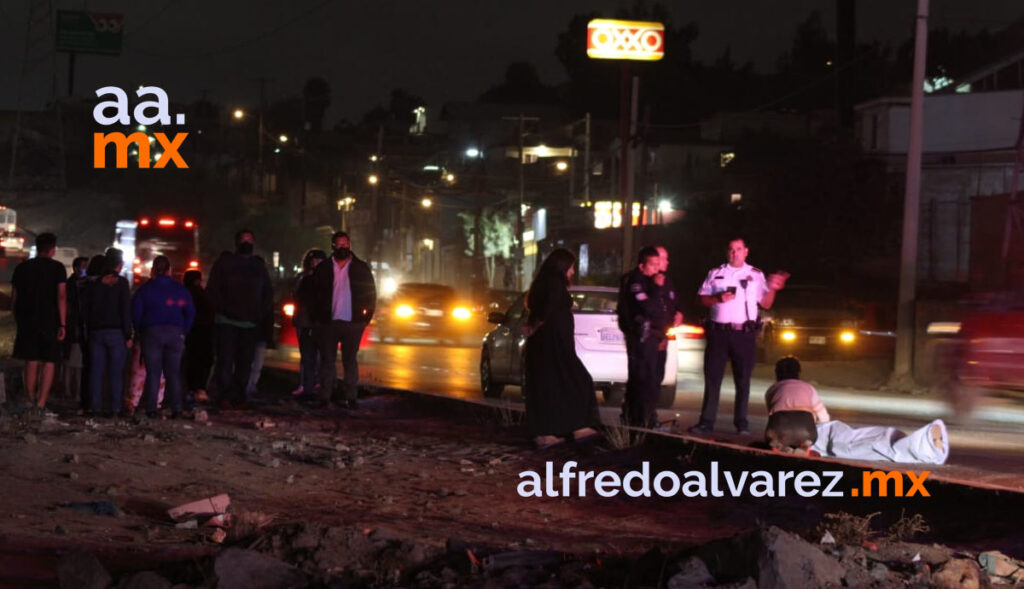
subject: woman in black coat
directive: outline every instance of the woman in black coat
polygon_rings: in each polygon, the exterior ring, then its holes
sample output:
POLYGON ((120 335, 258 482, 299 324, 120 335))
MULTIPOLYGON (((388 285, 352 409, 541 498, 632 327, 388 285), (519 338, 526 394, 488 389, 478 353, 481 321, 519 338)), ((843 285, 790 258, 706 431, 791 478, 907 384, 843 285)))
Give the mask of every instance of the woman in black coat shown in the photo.
POLYGON ((575 351, 574 326, 571 297, 567 288, 574 273, 575 256, 566 249, 556 249, 543 262, 527 294, 526 305, 528 310, 527 337, 524 355, 525 377, 524 392, 528 427, 539 450, 561 443, 570 435, 579 442, 599 435, 593 426, 599 423, 594 385, 591 377, 575 351))

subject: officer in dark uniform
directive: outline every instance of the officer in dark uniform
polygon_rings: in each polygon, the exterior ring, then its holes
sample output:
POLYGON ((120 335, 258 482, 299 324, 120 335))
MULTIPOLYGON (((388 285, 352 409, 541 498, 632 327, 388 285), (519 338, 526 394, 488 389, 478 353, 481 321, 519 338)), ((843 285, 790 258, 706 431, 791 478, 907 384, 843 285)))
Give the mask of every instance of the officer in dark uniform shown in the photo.
MULTIPOLYGON (((677 327, 683 322, 683 315, 679 307, 679 297, 671 279, 667 274, 669 263, 668 250, 663 246, 654 246, 659 255, 660 268, 659 272, 664 278, 665 282, 661 289, 663 309, 672 319, 669 327, 677 327)), ((659 352, 658 374, 657 381, 660 385, 664 380, 668 353, 672 347, 671 342, 665 340, 659 352)))
POLYGON ((705 388, 700 421, 689 429, 689 433, 704 434, 712 432, 717 414, 721 386, 727 361, 731 362, 735 386, 734 425, 738 434, 749 435, 747 415, 751 374, 754 366, 756 339, 761 326, 758 316, 758 306, 767 309, 773 305, 776 292, 784 287, 788 274, 778 273, 765 277, 762 271, 746 263, 748 249, 743 239, 734 239, 729 242, 728 263, 714 268, 708 274, 698 293, 702 304, 711 311, 706 327, 706 345, 704 363, 705 388))
POLYGON ((623 415, 624 421, 630 425, 642 427, 656 427, 658 423, 656 411, 660 385, 658 363, 663 357, 658 353, 666 339, 666 331, 672 319, 665 306, 662 290, 665 284, 665 276, 659 272, 660 264, 657 250, 652 247, 645 247, 639 252, 637 268, 622 277, 618 298, 618 323, 625 337, 628 363, 628 377, 623 415))

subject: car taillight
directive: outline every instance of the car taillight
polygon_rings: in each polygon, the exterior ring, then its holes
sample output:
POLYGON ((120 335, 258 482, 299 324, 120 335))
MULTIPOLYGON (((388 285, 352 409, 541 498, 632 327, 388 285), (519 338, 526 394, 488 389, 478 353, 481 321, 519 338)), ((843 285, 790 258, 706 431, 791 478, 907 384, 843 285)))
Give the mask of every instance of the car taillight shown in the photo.
POLYGON ((169 218, 161 218, 158 222, 159 226, 164 227, 174 227, 176 223, 175 219, 169 218))
POLYGON ((283 312, 285 316, 289 317, 293 317, 295 310, 295 305, 292 303, 286 303, 283 307, 283 312))
POLYGON ((190 229, 194 228, 195 225, 193 221, 185 221, 184 226, 185 228, 190 229))
POLYGON ((668 339, 700 339, 704 337, 705 331, 703 327, 695 325, 684 324, 668 329, 668 339))

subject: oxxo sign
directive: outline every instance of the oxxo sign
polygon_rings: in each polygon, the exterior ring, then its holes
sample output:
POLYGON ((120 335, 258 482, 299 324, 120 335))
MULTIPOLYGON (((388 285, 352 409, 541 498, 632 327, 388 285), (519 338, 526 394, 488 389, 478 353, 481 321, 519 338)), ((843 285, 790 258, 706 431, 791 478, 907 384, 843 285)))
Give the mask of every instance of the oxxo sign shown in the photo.
POLYGON ((588 57, 598 59, 614 59, 648 61, 659 61, 664 55, 664 27, 661 23, 653 22, 595 19, 588 22, 587 49, 588 57))
MULTIPOLYGON (((140 87, 136 92, 137 97, 150 96, 155 99, 141 101, 130 111, 127 92, 117 87, 109 86, 96 90, 97 97, 114 96, 115 100, 105 100, 98 103, 93 110, 93 118, 99 125, 106 126, 116 125, 129 126, 134 122, 138 125, 172 125, 168 96, 164 90, 156 86, 140 87)), ((122 132, 94 133, 94 168, 106 168, 107 145, 115 144, 116 168, 127 168, 129 147, 134 143, 137 147, 139 168, 150 169, 151 140, 158 142, 161 150, 160 155, 153 167, 159 169, 164 168, 171 161, 178 168, 188 168, 187 164, 178 152, 188 133, 177 133, 172 140, 163 132, 154 132, 152 138, 146 133, 139 131, 126 135, 122 132)), ((174 116, 173 125, 185 125, 185 115, 180 113, 174 116)))

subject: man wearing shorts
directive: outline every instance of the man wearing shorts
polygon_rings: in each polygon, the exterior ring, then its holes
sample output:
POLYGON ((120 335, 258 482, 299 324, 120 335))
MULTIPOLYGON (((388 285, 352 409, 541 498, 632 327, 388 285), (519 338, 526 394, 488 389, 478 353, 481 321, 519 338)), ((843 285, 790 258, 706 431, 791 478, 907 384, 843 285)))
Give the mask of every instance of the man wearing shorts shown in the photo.
POLYGON ((12 307, 17 329, 13 357, 26 361, 24 382, 31 404, 43 410, 53 383, 55 364, 61 356, 61 342, 65 337, 67 313, 66 302, 66 272, 63 264, 52 259, 56 251, 57 239, 53 233, 43 233, 36 237, 37 256, 23 262, 16 267, 12 278, 12 307))

